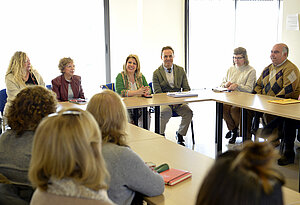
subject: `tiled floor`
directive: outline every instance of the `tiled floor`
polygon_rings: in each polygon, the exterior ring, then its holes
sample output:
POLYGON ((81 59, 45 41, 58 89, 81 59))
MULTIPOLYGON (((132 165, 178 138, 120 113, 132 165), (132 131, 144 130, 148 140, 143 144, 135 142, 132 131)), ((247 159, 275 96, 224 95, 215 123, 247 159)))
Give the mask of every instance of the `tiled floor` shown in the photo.
MULTIPOLYGON (((194 115, 193 117, 195 138, 195 146, 192 145, 191 132, 189 128, 186 138, 185 136, 186 145, 187 147, 203 154, 212 158, 215 158, 216 153, 215 134, 215 111, 216 106, 215 102, 202 102, 198 103, 190 103, 189 105, 193 111, 194 115)), ((298 191, 299 183, 298 184, 299 170, 299 163, 300 149, 295 148, 297 154, 296 155, 295 164, 284 166, 276 166, 279 170, 285 177, 286 182, 286 186, 294 190, 298 191)), ((166 132, 166 139, 176 142, 175 136, 175 132, 177 131, 181 118, 177 117, 175 118, 171 118, 167 125, 166 132)), ((237 139, 236 145, 232 145, 228 144, 228 140, 223 137, 222 149, 224 151, 231 149, 237 145, 241 144, 242 140, 239 136, 237 139)), ((227 128, 225 123, 223 120, 223 136, 228 132, 227 128)), ((151 121, 151 130, 154 131, 154 115, 151 121)))

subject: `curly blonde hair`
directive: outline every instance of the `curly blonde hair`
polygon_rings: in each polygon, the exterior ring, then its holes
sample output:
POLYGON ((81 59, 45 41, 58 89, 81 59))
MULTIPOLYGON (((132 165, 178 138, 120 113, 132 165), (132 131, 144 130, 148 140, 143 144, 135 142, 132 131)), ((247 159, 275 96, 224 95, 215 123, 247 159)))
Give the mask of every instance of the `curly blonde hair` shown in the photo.
POLYGON ((93 115, 97 122, 99 126, 102 133, 102 138, 104 143, 109 142, 122 146, 126 146, 126 137, 127 135, 126 130, 128 121, 128 117, 127 110, 120 96, 116 93, 110 90, 103 90, 102 92, 94 95, 90 100, 87 106, 87 110, 93 115))
MULTIPOLYGON (((16 51, 18 52, 15 52, 10 61, 9 66, 7 70, 6 75, 11 74, 13 75, 15 81, 20 85, 26 86, 24 81, 23 78, 25 75, 25 70, 24 72, 25 64, 27 59, 27 55, 26 53, 21 51, 16 51)), ((32 67, 31 65, 30 72, 31 72, 32 67)))
POLYGON ((17 135, 21 135, 24 131, 29 130, 34 131, 43 117, 47 116, 47 115, 56 111, 57 100, 56 99, 55 94, 51 91, 42 86, 34 85, 36 86, 29 86, 21 90, 14 99, 8 109, 7 120, 9 126, 15 131, 16 131, 17 135))
POLYGON ((69 58, 71 57, 66 57, 61 59, 60 59, 58 67, 61 73, 64 73, 64 68, 65 68, 67 64, 72 63, 74 63, 73 59, 69 58))

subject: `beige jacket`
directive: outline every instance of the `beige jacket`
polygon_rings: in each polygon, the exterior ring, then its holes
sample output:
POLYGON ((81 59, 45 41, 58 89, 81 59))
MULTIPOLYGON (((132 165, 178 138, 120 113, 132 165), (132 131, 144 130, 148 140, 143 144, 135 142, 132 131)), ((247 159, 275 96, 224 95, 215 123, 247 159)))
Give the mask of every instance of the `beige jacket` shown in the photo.
MULTIPOLYGON (((20 85, 15 81, 12 73, 9 73, 5 78, 6 88, 6 92, 8 97, 7 98, 7 102, 4 109, 4 116, 6 112, 12 101, 19 92, 19 91, 27 86, 20 85)), ((31 69, 39 85, 45 86, 45 84, 42 77, 41 76, 35 69, 31 69)))

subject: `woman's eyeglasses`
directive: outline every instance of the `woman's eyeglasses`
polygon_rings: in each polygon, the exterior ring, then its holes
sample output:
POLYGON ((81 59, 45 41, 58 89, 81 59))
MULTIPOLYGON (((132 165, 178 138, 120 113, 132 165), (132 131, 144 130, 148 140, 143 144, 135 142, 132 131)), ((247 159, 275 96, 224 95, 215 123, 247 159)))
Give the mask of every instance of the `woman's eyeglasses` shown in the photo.
POLYGON ((234 59, 239 60, 240 60, 244 58, 245 57, 233 57, 233 61, 234 59))

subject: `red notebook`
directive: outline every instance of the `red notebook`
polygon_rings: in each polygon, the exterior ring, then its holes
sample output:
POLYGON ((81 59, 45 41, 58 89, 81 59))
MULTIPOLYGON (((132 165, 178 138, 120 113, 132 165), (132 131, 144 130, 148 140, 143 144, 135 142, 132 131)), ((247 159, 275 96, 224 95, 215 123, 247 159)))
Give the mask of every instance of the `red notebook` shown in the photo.
POLYGON ((162 175, 164 179, 166 185, 170 185, 170 186, 174 185, 191 177, 192 175, 192 173, 187 171, 171 168, 167 170, 160 173, 161 177, 162 175))

